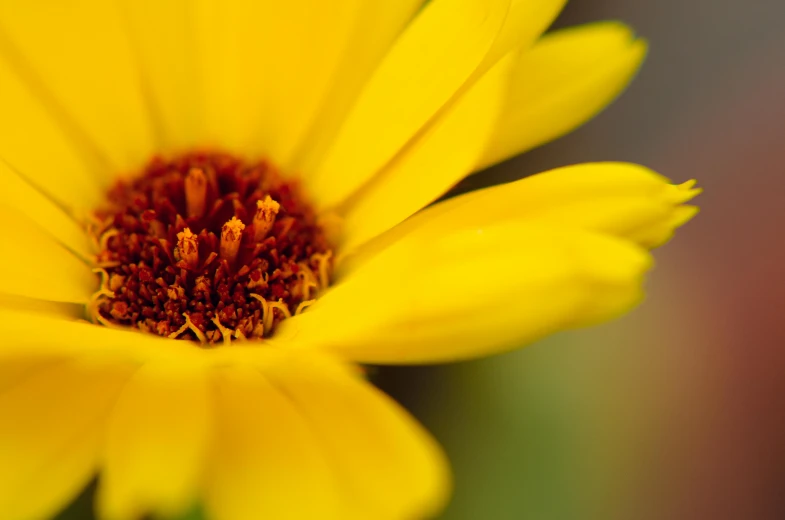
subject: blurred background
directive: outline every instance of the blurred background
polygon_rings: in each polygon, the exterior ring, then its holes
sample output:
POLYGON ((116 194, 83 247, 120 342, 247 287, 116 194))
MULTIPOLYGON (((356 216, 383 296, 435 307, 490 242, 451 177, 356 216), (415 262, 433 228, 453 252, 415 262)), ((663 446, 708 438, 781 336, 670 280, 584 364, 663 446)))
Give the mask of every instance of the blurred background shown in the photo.
POLYGON ((706 190, 698 200, 703 213, 656 254, 657 264, 644 305, 620 321, 594 329, 563 334, 516 352, 475 362, 425 368, 383 369, 378 383, 413 411, 446 447, 454 466, 457 489, 444 520, 511 519, 558 520, 718 520, 785 519, 785 3, 781 0, 571 0, 556 26, 606 19, 622 19, 651 41, 649 59, 629 91, 594 121, 565 138, 467 180, 466 189, 518 178, 569 163, 599 160, 624 160, 644 164, 679 182, 695 177, 706 190))

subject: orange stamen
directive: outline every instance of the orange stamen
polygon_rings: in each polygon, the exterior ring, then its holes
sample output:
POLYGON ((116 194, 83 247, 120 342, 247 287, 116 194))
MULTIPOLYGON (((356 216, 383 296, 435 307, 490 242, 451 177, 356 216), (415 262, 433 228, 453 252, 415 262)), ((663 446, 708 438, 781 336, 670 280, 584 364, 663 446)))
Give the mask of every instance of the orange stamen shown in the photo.
POLYGON ((191 168, 188 173, 185 179, 185 191, 187 210, 187 214, 189 218, 198 218, 203 216, 205 207, 207 183, 206 177, 202 169, 198 168, 191 168))
POLYGON ((194 268, 198 265, 198 237, 192 233, 190 229, 186 227, 183 231, 177 234, 178 241, 177 248, 180 257, 189 267, 194 268))
POLYGON ((239 250, 241 243, 242 233, 246 226, 236 217, 232 217, 232 219, 228 221, 223 225, 221 233, 220 252, 220 257, 233 265, 239 250))
POLYGON ((263 200, 257 200, 257 210, 253 220, 254 240, 258 242, 262 241, 267 235, 273 226, 276 216, 280 209, 280 204, 267 195, 263 200))

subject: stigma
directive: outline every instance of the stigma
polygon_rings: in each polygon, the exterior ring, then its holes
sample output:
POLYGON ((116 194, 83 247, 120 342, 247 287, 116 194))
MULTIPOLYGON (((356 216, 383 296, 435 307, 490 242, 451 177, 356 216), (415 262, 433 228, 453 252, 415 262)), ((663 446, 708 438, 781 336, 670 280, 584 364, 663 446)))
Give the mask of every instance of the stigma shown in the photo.
POLYGON ((250 163, 226 154, 196 152, 169 159, 153 158, 140 174, 119 182, 108 192, 106 205, 96 210, 88 230, 97 250, 95 272, 100 274, 100 284, 89 305, 88 313, 94 322, 109 326, 134 328, 166 337, 196 341, 206 346, 269 337, 279 322, 305 310, 329 283, 331 249, 314 211, 304 198, 297 183, 284 178, 269 162, 250 163))

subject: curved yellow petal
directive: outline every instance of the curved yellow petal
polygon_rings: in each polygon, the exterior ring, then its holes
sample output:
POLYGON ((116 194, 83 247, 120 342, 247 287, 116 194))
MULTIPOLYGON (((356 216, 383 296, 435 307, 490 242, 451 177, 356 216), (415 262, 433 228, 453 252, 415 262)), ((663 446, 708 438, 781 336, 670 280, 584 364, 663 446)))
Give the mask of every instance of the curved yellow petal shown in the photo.
POLYGON ((608 319, 626 311, 640 300, 643 275, 651 266, 651 260, 646 251, 624 240, 583 230, 514 222, 472 227, 449 233, 413 233, 379 254, 327 293, 305 313, 282 323, 279 328, 283 334, 360 362, 377 363, 414 363, 456 360, 491 354, 521 346, 551 333, 608 319))
POLYGON ((344 223, 345 241, 341 246, 344 251, 349 250, 397 224, 435 200, 469 173, 482 153, 500 110, 509 77, 511 58, 500 62, 431 125, 387 167, 373 178, 353 199, 346 211, 344 223))
POLYGON ((697 207, 683 205, 703 191, 694 187, 695 180, 675 186, 666 178, 642 166, 626 163, 591 163, 555 169, 506 185, 493 187, 466 198, 465 203, 452 217, 460 221, 459 213, 476 224, 479 220, 490 222, 507 219, 521 219, 601 232, 630 240, 648 249, 660 246, 673 236, 674 230, 689 221, 697 212, 697 207))
POLYGON ((419 0, 399 0, 392 2, 362 2, 358 9, 355 26, 334 76, 330 89, 326 94, 308 132, 301 141, 293 158, 292 169, 301 172, 307 172, 315 170, 334 138, 344 118, 372 73, 392 44, 423 2, 419 0))
POLYGON ((101 519, 135 519, 151 513, 170 518, 182 516, 194 503, 201 480, 211 427, 211 403, 206 370, 188 365, 152 362, 139 369, 130 380, 119 397, 108 421, 99 489, 99 507, 101 519))
POLYGON ((21 214, 51 235, 58 242, 84 259, 88 259, 92 253, 87 236, 82 227, 78 224, 73 216, 67 213, 57 204, 28 182, 0 158, 0 178, 3 188, 3 195, 0 199, 0 206, 9 207, 21 214))
POLYGON ((330 520, 342 519, 337 483, 321 448, 321 440, 311 426, 297 411, 290 400, 277 390, 263 377, 261 372, 250 367, 243 368, 238 366, 225 369, 216 380, 216 401, 215 436, 207 470, 203 500, 209 518, 217 520, 277 519, 281 520, 315 518, 330 520))
MULTIPOLYGON (((342 67, 336 75, 337 80, 307 138, 303 140, 295 165, 296 169, 306 175, 317 168, 351 106, 370 74, 401 28, 421 2, 406 0, 395 2, 367 2, 363 4, 358 26, 359 32, 345 54, 342 67)), ((566 0, 512 0, 504 23, 482 63, 471 76, 480 77, 503 56, 513 49, 527 46, 538 37, 552 21, 565 4, 566 0)))
MULTIPOLYGON (((24 376, 0 392, 0 416, 3 426, 0 430, 0 502, 4 517, 16 520, 31 520, 51 517, 75 497, 94 475, 97 468, 103 425, 107 414, 128 376, 128 370, 120 366, 71 361, 44 364, 28 369, 24 376)), ((16 360, 0 359, 0 366, 5 367, 16 360)))
POLYGON ((531 50, 522 53, 516 66, 511 84, 509 97, 488 148, 476 168, 481 169, 554 139, 574 129, 595 115, 618 95, 630 81, 642 62, 647 48, 646 42, 635 38, 627 26, 614 22, 603 22, 557 31, 543 37, 531 50))
POLYGON ((509 12, 491 48, 480 65, 455 96, 441 111, 383 170, 378 173, 351 198, 343 209, 345 214, 345 241, 342 250, 347 251, 408 217, 440 196, 472 170, 484 150, 498 117, 507 92, 511 66, 516 58, 516 53, 508 51, 530 44, 548 26, 564 5, 564 0, 535 1, 531 0, 514 0, 510 3, 509 12), (506 59, 499 59, 503 53, 507 53, 506 59))
POLYGON ((86 303, 97 288, 96 278, 89 266, 22 214, 0 204, 0 256, 0 293, 63 302, 86 303))
POLYGON ((494 65, 499 59, 513 50, 527 48, 548 28, 566 4, 566 0, 511 0, 508 15, 491 49, 486 56, 480 71, 494 65))
POLYGON ((84 304, 64 302, 58 302, 4 293, 0 293, 0 312, 10 309, 21 312, 48 315, 56 318, 73 320, 83 318, 84 314, 84 304))
POLYGON ((173 360, 183 363, 200 362, 205 353, 189 342, 172 340, 151 334, 142 333, 138 331, 104 327, 55 315, 20 309, 0 308, 0 328, 5 332, 4 340, 0 344, 0 358, 22 354, 45 356, 80 356, 137 366, 152 360, 173 360))
POLYGON ((278 0, 238 1, 205 0, 198 18, 199 55, 204 89, 204 105, 206 112, 206 129, 211 143, 256 156, 265 155, 278 164, 287 166, 295 148, 307 130, 330 86, 354 29, 362 0, 336 0, 329 2, 314 0, 283 2, 278 0))
POLYGON ((321 440, 352 508, 342 518, 393 520, 415 518, 431 518, 443 508, 450 493, 451 484, 448 464, 441 450, 428 433, 404 410, 391 399, 344 367, 319 359, 300 359, 287 370, 274 371, 268 375, 292 400, 321 440))
POLYGON ((0 298, 0 328, 4 333, 4 341, 0 342, 0 360, 17 356, 82 357, 113 362, 138 367, 147 363, 174 363, 186 370, 241 364, 252 365, 265 369, 279 364, 287 358, 290 344, 276 340, 266 340, 265 348, 258 348, 258 342, 251 341, 234 344, 229 348, 204 349, 194 342, 170 339, 132 329, 111 328, 90 323, 61 312, 43 312, 38 308, 6 307, 0 298))
POLYGON ((669 180, 642 166, 628 163, 586 163, 551 170, 521 180, 476 191, 453 198, 430 207, 364 245, 339 265, 337 275, 343 275, 411 233, 439 234, 463 227, 491 225, 498 222, 515 221, 538 223, 593 231, 619 236, 647 248, 657 247, 667 241, 677 229, 697 213, 697 208, 683 205, 701 192, 692 181, 679 185, 670 184, 669 180))
POLYGON ((91 207, 100 200, 101 191, 95 166, 81 154, 67 132, 34 94, 28 89, 0 55, 0 111, 3 115, 3 121, 0 125, 0 179, 4 188, 9 187, 11 193, 3 193, 4 201, 19 204, 27 203, 23 197, 27 193, 20 193, 18 174, 14 170, 22 173, 27 181, 34 184, 37 191, 43 193, 63 206, 73 209, 91 207))
POLYGON ((398 39, 366 85, 337 135, 334 143, 321 164, 308 178, 308 186, 317 204, 324 207, 337 204, 367 181, 382 167, 445 105, 482 63, 498 34, 508 11, 510 0, 434 0, 426 6, 398 39))
POLYGON ((83 0, 76 2, 3 2, 0 6, 0 55, 8 59, 34 93, 60 121, 69 123, 67 130, 80 148, 103 166, 107 182, 119 170, 135 168, 150 156, 154 145, 149 118, 134 57, 115 3, 98 0, 83 0))

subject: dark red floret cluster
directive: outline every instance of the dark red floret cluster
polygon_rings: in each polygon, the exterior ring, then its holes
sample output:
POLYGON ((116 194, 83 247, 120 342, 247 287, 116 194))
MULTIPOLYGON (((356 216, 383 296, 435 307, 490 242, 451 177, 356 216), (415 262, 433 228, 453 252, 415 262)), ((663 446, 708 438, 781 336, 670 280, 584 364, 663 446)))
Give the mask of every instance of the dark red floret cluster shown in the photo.
POLYGON ((163 336, 194 340, 207 344, 268 336, 277 322, 302 310, 325 284, 330 260, 330 247, 311 207, 304 201, 296 183, 283 177, 267 162, 248 163, 228 154, 199 152, 168 159, 153 158, 138 177, 119 181, 108 193, 108 205, 96 212, 96 223, 91 230, 99 250, 96 271, 102 275, 102 283, 92 302, 92 317, 103 324, 133 327, 163 336))

